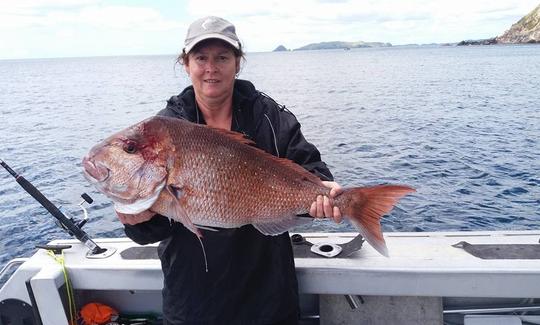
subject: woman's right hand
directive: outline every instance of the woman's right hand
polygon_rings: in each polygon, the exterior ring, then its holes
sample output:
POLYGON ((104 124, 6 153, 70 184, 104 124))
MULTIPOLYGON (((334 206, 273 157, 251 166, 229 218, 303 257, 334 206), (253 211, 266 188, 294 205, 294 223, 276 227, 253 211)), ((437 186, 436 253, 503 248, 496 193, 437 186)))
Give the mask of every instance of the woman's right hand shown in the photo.
POLYGON ((137 214, 126 214, 115 211, 118 217, 122 224, 133 225, 148 221, 149 220, 153 217, 153 216, 157 214, 149 210, 144 211, 137 214))
POLYGON ((330 189, 329 196, 318 195, 315 202, 313 202, 310 208, 309 213, 312 217, 317 218, 323 218, 321 217, 332 218, 336 223, 340 223, 343 220, 340 209, 336 206, 333 206, 333 200, 343 192, 343 188, 336 182, 330 181, 322 181, 323 185, 330 189))

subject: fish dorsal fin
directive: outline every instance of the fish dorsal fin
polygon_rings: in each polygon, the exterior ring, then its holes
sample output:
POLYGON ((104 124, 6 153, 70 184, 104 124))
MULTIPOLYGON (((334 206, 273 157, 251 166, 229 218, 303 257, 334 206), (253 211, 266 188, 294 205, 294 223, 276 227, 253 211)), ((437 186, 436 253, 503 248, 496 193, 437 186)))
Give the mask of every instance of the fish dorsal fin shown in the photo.
MULTIPOLYGON (((289 159, 276 157, 272 155, 268 154, 268 159, 269 159, 277 164, 294 172, 292 175, 297 176, 297 179, 301 180, 308 181, 317 185, 322 185, 321 179, 314 174, 311 173, 298 164, 289 159)), ((266 154, 268 153, 262 151, 266 154)))
POLYGON ((200 126, 205 127, 219 133, 223 136, 235 141, 248 145, 253 146, 255 145, 255 142, 248 138, 244 134, 234 131, 227 130, 211 126, 206 125, 202 126, 203 125, 200 126))
POLYGON ((264 235, 278 235, 285 232, 294 227, 305 225, 312 222, 314 220, 311 218, 307 218, 294 216, 288 219, 272 222, 258 223, 253 224, 254 227, 264 235))
POLYGON ((231 140, 247 145, 245 149, 252 154, 259 154, 265 157, 275 164, 292 171, 290 177, 294 176, 313 183, 318 185, 322 185, 320 179, 315 175, 309 172, 301 166, 297 164, 291 160, 284 158, 280 158, 270 154, 263 150, 255 146, 255 142, 245 137, 245 135, 241 133, 226 130, 205 125, 204 126, 200 125, 201 127, 205 127, 210 129, 231 140))

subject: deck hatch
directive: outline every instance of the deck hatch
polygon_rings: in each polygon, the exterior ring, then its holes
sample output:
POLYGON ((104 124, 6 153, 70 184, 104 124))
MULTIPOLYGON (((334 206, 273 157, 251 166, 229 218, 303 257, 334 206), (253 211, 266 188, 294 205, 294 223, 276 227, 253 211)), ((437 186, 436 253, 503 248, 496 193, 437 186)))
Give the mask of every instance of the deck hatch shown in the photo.
POLYGON ((472 244, 462 241, 451 246, 463 249, 470 254, 482 259, 526 259, 524 260, 540 259, 540 244, 472 244))
POLYGON ((143 247, 131 247, 122 251, 120 254, 123 259, 128 260, 142 260, 155 259, 159 259, 158 253, 157 251, 157 247, 153 246, 145 246, 143 247))

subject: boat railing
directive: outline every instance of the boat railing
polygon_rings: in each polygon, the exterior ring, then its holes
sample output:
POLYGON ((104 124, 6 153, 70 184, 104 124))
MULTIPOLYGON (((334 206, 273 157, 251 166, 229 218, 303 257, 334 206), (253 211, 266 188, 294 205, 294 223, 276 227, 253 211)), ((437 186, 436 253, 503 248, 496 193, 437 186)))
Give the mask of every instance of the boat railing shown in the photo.
POLYGON ((0 287, 8 280, 4 278, 8 276, 9 276, 21 265, 29 259, 30 258, 17 258, 10 260, 0 271, 0 287))

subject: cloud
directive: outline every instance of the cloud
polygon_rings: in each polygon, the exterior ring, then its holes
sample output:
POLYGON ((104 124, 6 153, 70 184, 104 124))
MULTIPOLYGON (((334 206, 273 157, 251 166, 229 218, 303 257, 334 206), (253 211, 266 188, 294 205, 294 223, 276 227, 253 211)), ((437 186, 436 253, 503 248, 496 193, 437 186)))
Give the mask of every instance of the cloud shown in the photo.
POLYGON ((33 1, 9 2, 8 6, 0 14, 0 29, 14 29, 30 27, 50 27, 64 25, 80 26, 85 25, 92 28, 129 29, 142 30, 167 30, 185 26, 186 25, 179 22, 165 19, 158 10, 152 8, 127 6, 107 6, 99 5, 99 1, 91 0, 60 1, 47 0, 33 1))
POLYGON ((102 1, 92 0, 54 1, 50 0, 32 1, 8 1, 0 14, 0 58, 45 57, 140 54, 176 53, 181 43, 178 39, 173 42, 166 39, 185 32, 186 23, 181 19, 168 19, 156 8, 137 6, 103 5, 102 1))
POLYGON ((158 30, 167 30, 184 26, 177 22, 164 19, 161 15, 159 11, 151 8, 122 6, 97 6, 93 7, 85 7, 76 13, 60 12, 54 12, 49 15, 49 21, 54 22, 77 24, 84 24, 96 28, 129 29, 153 31, 158 30))
POLYGON ((501 33, 537 5, 537 0, 461 0, 433 1, 429 0, 404 1, 400 0, 334 1, 321 0, 267 1, 263 2, 239 0, 230 0, 226 2, 215 0, 191 0, 188 5, 188 12, 193 18, 217 13, 237 24, 239 36, 247 43, 248 47, 262 48, 269 50, 280 44, 294 48, 313 42, 337 40, 346 41, 376 41, 391 42, 395 44, 412 43, 453 42, 468 38, 492 37, 501 33), (212 12, 207 11, 212 7, 212 12))
POLYGON ((387 41, 380 39, 376 39, 375 31, 383 29, 402 29, 404 25, 403 21, 415 21, 429 19, 429 13, 425 10, 423 5, 411 6, 401 1, 362 1, 360 5, 358 1, 341 1, 337 2, 309 0, 285 1, 270 1, 260 2, 252 1, 232 0, 225 2, 213 0, 198 0, 189 2, 188 9, 189 16, 198 17, 216 13, 232 21, 238 28, 239 37, 247 44, 247 50, 255 48, 269 50, 282 43, 288 47, 295 48, 313 42, 339 40, 346 41, 387 41), (212 13, 206 8, 213 8, 212 13))
MULTIPOLYGON (((43 18, 44 14, 53 10, 61 10, 66 11, 71 10, 74 8, 78 8, 99 3, 99 0, 17 0, 2 0, 2 10, 0 13, 0 17, 3 18, 0 22, 1 25, 3 19, 6 18, 10 21, 20 19, 23 21, 17 26, 26 26, 33 23, 38 22, 40 18, 43 18)), ((11 26, 5 23, 0 26, 11 26)))
POLYGON ((492 37, 500 34, 537 5, 539 0, 365 0, 361 1, 353 0, 271 0, 263 1, 241 0, 187 0, 183 2, 137 2, 134 6, 123 0, 2 0, 0 15, 0 57, 10 57, 25 53, 50 56, 77 55, 96 55, 174 53, 179 49, 188 24, 195 19, 209 15, 221 16, 233 22, 248 52, 273 50, 277 45, 282 44, 289 48, 297 48, 310 43, 325 41, 374 41, 389 42, 393 44, 447 42, 492 37))

